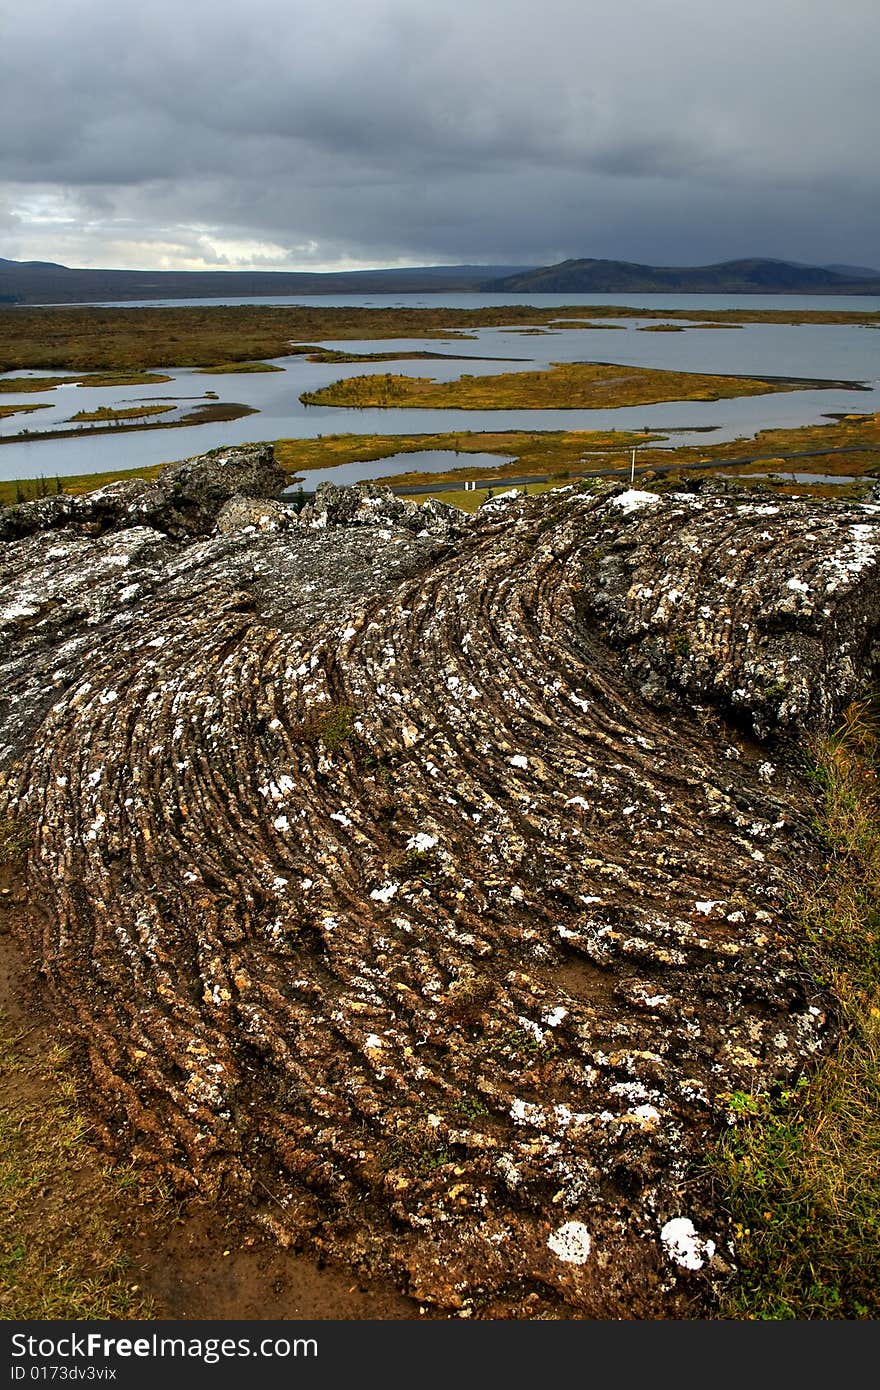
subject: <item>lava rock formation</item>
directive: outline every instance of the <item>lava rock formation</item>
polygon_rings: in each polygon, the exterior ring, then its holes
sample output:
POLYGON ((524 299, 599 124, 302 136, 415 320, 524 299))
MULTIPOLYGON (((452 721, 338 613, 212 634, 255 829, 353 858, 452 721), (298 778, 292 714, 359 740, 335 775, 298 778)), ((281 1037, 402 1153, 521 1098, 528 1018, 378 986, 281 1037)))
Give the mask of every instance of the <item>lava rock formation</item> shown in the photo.
POLYGON ((675 1317, 698 1279, 723 1277, 732 1258, 722 1220, 694 1178, 707 1147, 729 1121, 731 1093, 795 1074, 822 1045, 826 1002, 799 968, 788 900, 816 857, 809 791, 790 751, 804 731, 828 723, 876 664, 880 594, 880 507, 702 490, 661 495, 620 486, 491 499, 471 518, 439 503, 420 508, 377 488, 323 489, 298 517, 269 500, 280 484, 269 449, 191 460, 151 484, 118 484, 85 498, 28 503, 0 515, 0 813, 29 827, 27 952, 91 1078, 91 1116, 105 1145, 167 1175, 184 1195, 244 1202, 278 1238, 385 1274, 442 1316, 675 1317))

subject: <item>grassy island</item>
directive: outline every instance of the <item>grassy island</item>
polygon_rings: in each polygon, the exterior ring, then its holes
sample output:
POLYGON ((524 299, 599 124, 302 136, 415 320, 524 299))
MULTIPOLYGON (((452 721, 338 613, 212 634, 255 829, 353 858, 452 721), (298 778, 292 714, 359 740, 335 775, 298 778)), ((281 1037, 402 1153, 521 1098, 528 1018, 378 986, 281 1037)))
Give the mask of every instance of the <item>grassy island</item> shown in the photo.
POLYGON ((18 404, 12 405, 0 403, 0 419, 8 418, 20 414, 28 414, 48 407, 50 403, 46 402, 40 402, 31 404, 18 404))
POLYGON ((91 411, 81 411, 71 417, 71 423, 113 423, 119 421, 128 421, 157 415, 172 411, 175 407, 171 405, 151 405, 138 407, 122 408, 101 407, 91 411))
POLYGON ((199 368, 198 374, 205 375, 252 374, 257 373, 280 372, 285 369, 267 362, 258 361, 254 362, 234 362, 222 363, 217 365, 199 368))
POLYGON ((147 372, 130 372, 126 373, 99 372, 87 375, 29 378, 12 378, 0 379, 0 392, 8 394, 29 394, 74 385, 85 388, 100 388, 109 389, 126 386, 163 384, 173 380, 169 375, 147 372))
POLYGON ((480 409, 563 409, 608 408, 683 400, 713 400, 797 389, 793 384, 750 378, 670 371, 613 364, 585 363, 554 364, 547 370, 476 377, 467 375, 447 383, 429 378, 387 374, 345 378, 316 391, 301 394, 303 404, 348 407, 414 407, 480 409))

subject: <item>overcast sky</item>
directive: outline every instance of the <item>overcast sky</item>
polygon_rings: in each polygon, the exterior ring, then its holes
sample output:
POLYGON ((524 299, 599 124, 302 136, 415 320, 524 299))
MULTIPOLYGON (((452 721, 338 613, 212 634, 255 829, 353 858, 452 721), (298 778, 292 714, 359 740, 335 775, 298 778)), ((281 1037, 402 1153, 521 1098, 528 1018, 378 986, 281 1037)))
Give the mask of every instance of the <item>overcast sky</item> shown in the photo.
POLYGON ((753 254, 880 266, 880 2, 864 0, 545 0, 154 0, 139 6, 116 0, 0 0, 0 257, 114 267, 312 269, 431 263, 548 263, 577 255, 688 265, 753 254))

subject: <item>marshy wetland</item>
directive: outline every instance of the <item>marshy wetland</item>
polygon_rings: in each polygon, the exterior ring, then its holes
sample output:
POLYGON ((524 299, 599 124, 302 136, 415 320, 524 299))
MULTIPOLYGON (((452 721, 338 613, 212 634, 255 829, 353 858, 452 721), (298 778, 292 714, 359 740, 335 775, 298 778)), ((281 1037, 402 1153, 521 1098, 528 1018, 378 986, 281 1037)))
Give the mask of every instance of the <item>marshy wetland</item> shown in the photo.
POLYGON ((879 408, 875 302, 828 306, 826 301, 713 302, 593 303, 476 303, 476 296, 434 296, 430 303, 374 302, 361 305, 281 304, 5 310, 0 317, 0 479, 26 481, 70 489, 76 478, 154 469, 165 462, 214 448, 260 440, 280 441, 279 454, 292 469, 292 482, 392 477, 404 464, 366 469, 373 460, 413 451, 453 450, 452 467, 424 459, 420 474, 472 476, 468 454, 496 452, 496 436, 516 436, 515 469, 554 475, 604 453, 616 468, 634 441, 641 446, 639 464, 656 448, 656 466, 666 466, 670 448, 710 459, 727 444, 753 439, 760 430, 794 431, 823 425, 830 415, 871 417, 879 408))

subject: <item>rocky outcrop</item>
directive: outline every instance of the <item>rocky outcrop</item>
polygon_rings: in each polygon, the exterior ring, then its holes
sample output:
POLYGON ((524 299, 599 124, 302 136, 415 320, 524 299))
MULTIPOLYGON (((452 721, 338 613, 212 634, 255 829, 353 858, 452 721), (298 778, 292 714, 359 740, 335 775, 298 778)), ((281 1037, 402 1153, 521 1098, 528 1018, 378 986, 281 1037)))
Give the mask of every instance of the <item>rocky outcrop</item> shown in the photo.
POLYGON ((375 490, 324 491, 288 530, 254 525, 183 540, 142 524, 91 536, 72 526, 0 547, 5 813, 29 826, 30 953, 92 1077, 93 1123, 109 1147, 165 1171, 183 1193, 242 1195, 277 1238, 395 1273, 401 1287, 441 1312, 493 1317, 664 1317, 680 1315, 695 1281, 723 1274, 731 1259, 726 1228, 693 1175, 708 1143, 729 1122, 731 1093, 794 1074, 822 1045, 826 1001, 798 967, 788 899, 815 857, 810 794, 777 737, 828 719, 866 676, 880 617, 880 508, 700 492, 660 497, 609 488, 493 499, 472 519, 425 514, 375 490))
POLYGON ((160 473, 155 486, 144 498, 142 504, 146 511, 142 518, 171 535, 203 535, 210 532, 222 507, 233 497, 273 498, 288 481, 286 473, 276 462, 272 445, 262 444, 242 448, 217 450, 210 454, 170 465, 160 473))
POLYGON ((390 489, 369 484, 346 488, 327 482, 319 484, 314 501, 301 508, 300 524, 316 531, 339 526, 397 527, 422 535, 431 535, 450 540, 459 539, 469 524, 467 515, 438 499, 429 499, 422 505, 395 496, 390 489))
POLYGON ((221 534, 233 534, 240 531, 287 531, 297 523, 297 517, 290 507, 278 500, 236 496, 225 503, 217 516, 215 530, 221 534))
POLYGON ((140 478, 117 481, 84 496, 55 495, 0 510, 0 541, 18 539, 47 530, 74 527, 86 534, 99 534, 124 527, 149 526, 177 539, 210 534, 222 508, 233 498, 274 498, 288 481, 286 473, 277 465, 271 445, 257 445, 219 451, 166 466, 153 483, 140 478))
POLYGON ((661 500, 655 494, 630 491, 616 495, 610 504, 618 512, 585 562, 585 605, 623 656, 624 667, 649 699, 662 701, 664 686, 698 703, 714 703, 761 735, 782 727, 826 722, 856 692, 880 655, 878 644, 877 524, 874 509, 817 508, 779 498, 706 489, 661 500))

